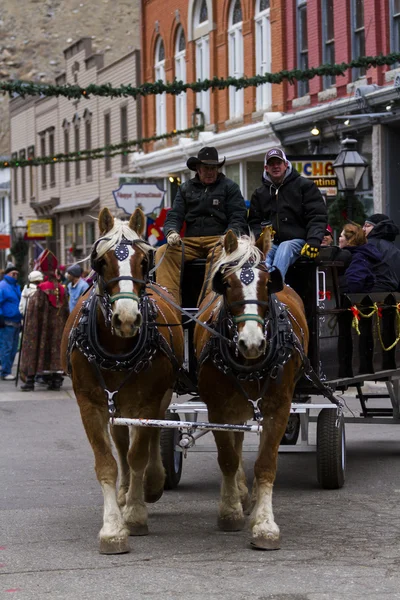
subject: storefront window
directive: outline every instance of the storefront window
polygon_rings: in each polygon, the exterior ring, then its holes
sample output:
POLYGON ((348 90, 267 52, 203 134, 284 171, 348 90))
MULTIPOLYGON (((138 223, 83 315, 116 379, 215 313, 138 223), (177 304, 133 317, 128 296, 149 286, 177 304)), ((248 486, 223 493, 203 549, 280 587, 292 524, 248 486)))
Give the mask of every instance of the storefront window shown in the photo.
POLYGON ((226 165, 225 169, 225 173, 227 177, 236 183, 240 186, 240 167, 239 163, 235 163, 235 164, 226 165))
POLYGON ((82 245, 83 247, 83 223, 78 223, 74 226, 76 227, 75 232, 76 230, 75 241, 76 245, 81 247, 82 245))
POLYGON ((85 224, 86 230, 86 247, 88 248, 94 244, 95 240, 95 223, 93 222, 89 222, 85 224))
POLYGON ((262 176, 264 168, 264 165, 262 161, 256 162, 250 161, 246 163, 247 181, 247 194, 246 199, 250 200, 252 195, 254 191, 262 185, 262 176))

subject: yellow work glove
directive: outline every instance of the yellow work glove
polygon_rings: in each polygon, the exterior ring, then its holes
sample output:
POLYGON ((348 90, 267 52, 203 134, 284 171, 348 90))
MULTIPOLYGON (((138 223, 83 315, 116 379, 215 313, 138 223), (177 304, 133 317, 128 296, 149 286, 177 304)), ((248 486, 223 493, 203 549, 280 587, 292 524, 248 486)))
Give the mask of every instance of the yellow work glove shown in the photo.
POLYGON ((167 241, 168 245, 172 246, 176 246, 181 244, 181 240, 182 241, 180 236, 179 233, 175 232, 176 231, 172 231, 168 233, 167 237, 167 241))
POLYGON ((317 257, 319 253, 319 248, 312 246, 310 246, 307 242, 303 247, 301 251, 301 255, 313 259, 317 257))

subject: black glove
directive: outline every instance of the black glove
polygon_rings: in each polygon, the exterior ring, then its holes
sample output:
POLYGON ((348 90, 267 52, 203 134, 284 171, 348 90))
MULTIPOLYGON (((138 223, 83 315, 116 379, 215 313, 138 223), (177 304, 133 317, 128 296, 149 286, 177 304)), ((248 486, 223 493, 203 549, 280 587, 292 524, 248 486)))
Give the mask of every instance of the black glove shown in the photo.
POLYGON ((5 327, 5 320, 3 315, 0 315, 0 329, 5 327))

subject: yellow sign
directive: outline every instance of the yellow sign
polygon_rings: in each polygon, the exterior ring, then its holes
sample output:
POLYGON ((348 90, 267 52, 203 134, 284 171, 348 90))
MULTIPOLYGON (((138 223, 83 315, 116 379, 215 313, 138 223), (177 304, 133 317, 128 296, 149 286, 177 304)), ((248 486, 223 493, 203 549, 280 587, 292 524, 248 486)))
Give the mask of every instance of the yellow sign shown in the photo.
POLYGON ((27 238, 42 237, 51 237, 53 234, 53 223, 51 219, 33 219, 27 221, 27 238))
POLYGON ((305 155, 296 157, 294 156, 289 158, 293 166, 302 176, 313 180, 323 194, 328 197, 335 197, 338 191, 337 184, 337 178, 333 166, 335 158, 334 156, 321 154, 323 155, 305 155))

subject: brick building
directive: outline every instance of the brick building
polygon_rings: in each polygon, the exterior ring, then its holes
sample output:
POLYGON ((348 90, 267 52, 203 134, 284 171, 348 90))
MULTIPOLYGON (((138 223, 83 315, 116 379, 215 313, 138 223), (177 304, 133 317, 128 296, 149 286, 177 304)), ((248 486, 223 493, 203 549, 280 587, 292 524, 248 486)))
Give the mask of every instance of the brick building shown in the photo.
MULTIPOLYGON (((148 136, 191 126, 197 120, 196 107, 204 115, 205 131, 196 138, 180 137, 152 144, 132 157, 131 170, 139 176, 153 180, 161 179, 161 184, 167 187, 169 176, 183 180, 190 175, 185 165, 188 156, 196 154, 201 146, 213 145, 227 158, 225 172, 240 185, 245 197, 249 198, 261 177, 263 156, 267 148, 280 143, 291 157, 314 154, 337 155, 342 137, 356 137, 360 150, 371 166, 363 179, 359 192, 369 210, 388 211, 400 222, 396 185, 400 169, 392 151, 399 146, 399 119, 395 109, 399 100, 400 72, 397 65, 367 69, 349 69, 342 77, 320 76, 309 81, 264 86, 237 91, 232 89, 194 94, 149 96, 143 101, 144 135, 148 136), (315 124, 321 133, 315 137, 309 132, 315 124)), ((160 79, 171 82, 175 78, 188 82, 207 78, 262 74, 269 71, 317 66, 324 63, 341 63, 366 55, 386 54, 400 50, 400 0, 220 0, 165 0, 161 12, 158 0, 142 0, 142 79, 148 82, 160 79)), ((168 196, 173 197, 174 180, 168 196)))
MULTIPOLYGON (((118 180, 112 175, 121 174, 128 170, 129 156, 123 155, 101 159, 58 163, 12 169, 12 205, 13 223, 20 214, 26 219, 53 219, 53 236, 45 240, 40 240, 40 244, 51 248, 57 255, 62 263, 72 263, 88 254, 91 246, 98 235, 97 222, 93 217, 97 218, 99 209, 106 206, 117 212, 112 192, 118 187, 118 180)), ((132 98, 111 99, 94 96, 74 102, 60 96, 46 98, 30 97, 26 98, 16 97, 10 103, 11 157, 16 158, 51 156, 56 154, 98 148, 141 137, 141 126, 137 110, 137 102, 132 98)), ((99 85, 110 83, 116 87, 122 84, 136 85, 138 81, 139 51, 135 50, 105 67, 103 54, 92 54, 91 38, 82 38, 64 50, 65 72, 56 79, 57 85, 76 84, 84 87, 92 83, 99 85)), ((33 243, 29 251, 33 256, 33 243)))

